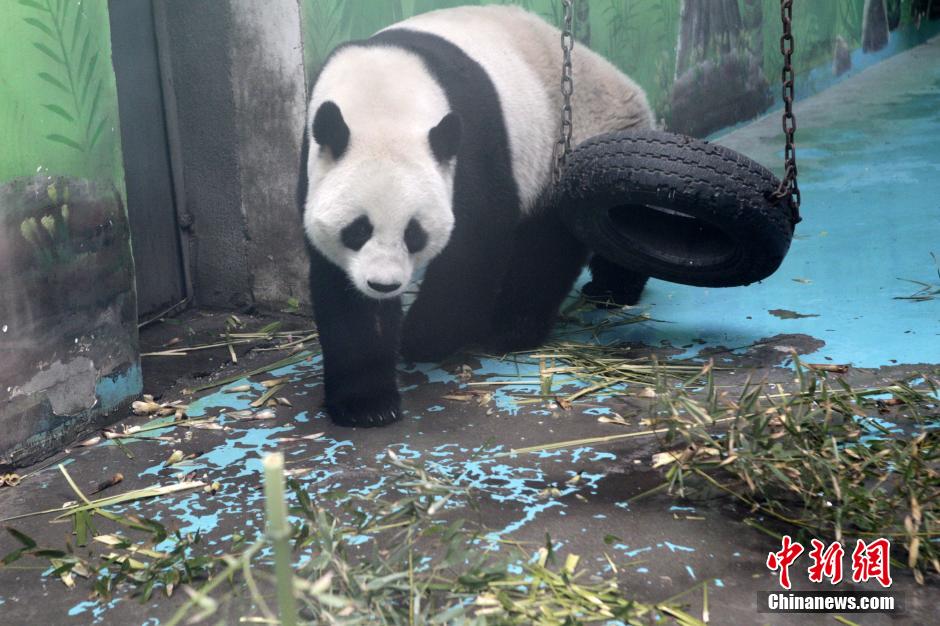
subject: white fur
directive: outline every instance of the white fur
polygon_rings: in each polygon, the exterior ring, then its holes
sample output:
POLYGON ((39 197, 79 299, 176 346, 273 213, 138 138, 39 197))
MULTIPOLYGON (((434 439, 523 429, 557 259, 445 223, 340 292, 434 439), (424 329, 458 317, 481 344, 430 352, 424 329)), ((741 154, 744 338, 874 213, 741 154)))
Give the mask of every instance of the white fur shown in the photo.
MULTIPOLYGON (((483 67, 496 87, 509 136, 514 176, 519 187, 523 212, 528 213, 550 182, 553 146, 560 132, 560 112, 562 104, 560 89, 562 54, 560 43, 560 31, 537 16, 518 7, 492 5, 444 9, 419 15, 391 27, 402 27, 435 34, 455 44, 483 67)), ((648 128, 653 126, 652 114, 643 90, 604 58, 577 43, 572 56, 575 91, 573 99, 573 145, 600 133, 630 128, 648 128)))
POLYGON ((453 163, 441 166, 431 152, 427 133, 450 111, 445 95, 416 55, 394 48, 350 48, 340 51, 323 70, 311 97, 309 128, 320 105, 329 99, 337 104, 350 130, 350 143, 344 155, 336 162, 312 141, 308 164, 309 192, 305 203, 304 224, 309 238, 321 253, 346 271, 354 285, 365 294, 377 298, 396 297, 406 290, 416 271, 427 265, 447 244, 452 228, 453 163), (344 247, 339 238, 343 228, 363 213, 368 216, 374 227, 373 237, 357 252, 344 247), (429 235, 427 247, 417 254, 409 254, 402 238, 408 223, 415 216, 429 235), (400 283, 402 287, 390 293, 379 293, 368 286, 369 281, 385 284, 400 283), (368 95, 363 94, 363 85, 368 85, 368 95))
MULTIPOLYGON (((403 292, 413 276, 445 247, 453 227, 452 207, 453 165, 439 166, 429 148, 428 133, 449 110, 445 94, 416 55, 393 47, 352 48, 336 53, 323 70, 314 89, 309 109, 311 122, 320 104, 329 99, 338 105, 351 131, 349 148, 337 164, 311 141, 308 175, 311 190, 306 200, 304 222, 310 240, 327 257, 346 271, 357 288, 371 297, 394 297, 403 292), (343 227, 365 212, 376 228, 373 237, 358 253, 344 248, 338 236, 343 227), (409 256, 403 242, 404 228, 415 215, 429 234, 429 244, 423 252, 409 256), (401 282, 402 288, 385 295, 368 288, 369 280, 384 283, 401 282)), ((509 138, 513 172, 518 185, 524 214, 531 212, 550 181, 553 145, 559 135, 561 99, 559 91, 561 56, 559 31, 536 16, 517 7, 487 6, 446 9, 420 15, 393 26, 433 33, 453 43, 483 67, 496 87, 509 138)), ((577 44, 574 53, 573 144, 603 132, 654 125, 644 91, 599 55, 577 44)))

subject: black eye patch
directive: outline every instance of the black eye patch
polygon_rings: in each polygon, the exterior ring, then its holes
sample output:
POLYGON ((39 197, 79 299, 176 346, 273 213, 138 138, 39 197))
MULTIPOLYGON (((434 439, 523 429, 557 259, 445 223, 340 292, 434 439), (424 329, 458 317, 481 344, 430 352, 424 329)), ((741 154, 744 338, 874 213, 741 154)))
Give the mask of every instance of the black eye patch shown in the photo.
POLYGON ((412 217, 407 226, 404 235, 404 241, 409 253, 413 254, 419 252, 424 249, 427 244, 428 238, 428 234, 417 220, 412 217))
POLYGON ((373 233, 373 226, 367 216, 362 215, 342 229, 340 236, 343 245, 352 250, 357 251, 361 249, 369 240, 373 233))

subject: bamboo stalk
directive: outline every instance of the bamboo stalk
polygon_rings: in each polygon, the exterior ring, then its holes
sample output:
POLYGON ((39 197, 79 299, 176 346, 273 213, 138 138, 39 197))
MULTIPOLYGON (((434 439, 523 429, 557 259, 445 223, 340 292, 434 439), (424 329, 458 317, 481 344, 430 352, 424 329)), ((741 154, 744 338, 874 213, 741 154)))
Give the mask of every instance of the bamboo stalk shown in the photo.
POLYGON ((192 388, 188 391, 195 393, 225 385, 239 380, 285 367, 301 362, 315 355, 310 351, 304 351, 278 361, 274 363, 245 372, 239 373, 220 379, 216 381, 192 388))
POLYGON ((281 383, 267 389, 261 397, 250 403, 250 407, 256 408, 263 407, 267 401, 273 397, 283 389, 287 384, 281 383))
POLYGON ((164 356, 185 356, 190 352, 219 348, 223 348, 228 346, 245 344, 253 342, 249 338, 242 340, 234 340, 188 347, 172 348, 160 351, 144 353, 140 355, 141 357, 164 356))
MULTIPOLYGON (((554 450, 558 449, 578 446, 595 445, 633 438, 658 435, 668 433, 671 428, 660 428, 616 435, 602 436, 537 445, 524 448, 512 449, 508 451, 494 455, 494 458, 504 457, 508 456, 554 450)), ((731 421, 737 418, 729 417, 731 418, 722 418, 714 420, 713 423, 719 423, 731 421)))
POLYGON ((282 626, 296 626, 297 612, 293 589, 293 574, 291 562, 290 529, 287 517, 287 506, 285 497, 284 456, 280 453, 271 453, 263 459, 265 503, 267 522, 267 536, 273 545, 274 554, 277 598, 280 617, 282 626))
POLYGON ((220 585, 226 582, 230 582, 235 572, 242 567, 242 561, 250 562, 259 551, 265 547, 266 541, 259 540, 243 553, 240 558, 228 560, 226 568, 216 576, 209 579, 203 587, 192 593, 190 597, 171 617, 165 626, 178 626, 191 610, 202 602, 210 600, 209 594, 220 585))
POLYGON ((105 513, 101 510, 105 507, 120 504, 131 501, 152 498, 201 487, 206 483, 202 481, 189 481, 173 484, 132 490, 124 493, 88 501, 89 504, 65 506, 37 511, 4 518, 0 518, 1 523, 42 515, 54 513, 60 513, 53 521, 60 520, 74 513, 90 510, 94 510, 100 514, 105 513))

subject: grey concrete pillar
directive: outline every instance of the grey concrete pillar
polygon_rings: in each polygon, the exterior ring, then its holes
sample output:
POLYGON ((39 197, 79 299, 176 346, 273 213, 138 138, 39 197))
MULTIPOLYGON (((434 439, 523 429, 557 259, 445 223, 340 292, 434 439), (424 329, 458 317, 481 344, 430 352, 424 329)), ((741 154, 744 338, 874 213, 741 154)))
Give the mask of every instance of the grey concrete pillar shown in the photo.
POLYGON ((163 56, 170 66, 164 69, 175 97, 175 128, 169 129, 178 147, 177 157, 182 163, 183 192, 182 227, 189 230, 195 300, 199 305, 227 307, 282 303, 291 297, 307 303, 306 256, 300 219, 295 199, 306 98, 299 0, 155 0, 167 39, 163 56))

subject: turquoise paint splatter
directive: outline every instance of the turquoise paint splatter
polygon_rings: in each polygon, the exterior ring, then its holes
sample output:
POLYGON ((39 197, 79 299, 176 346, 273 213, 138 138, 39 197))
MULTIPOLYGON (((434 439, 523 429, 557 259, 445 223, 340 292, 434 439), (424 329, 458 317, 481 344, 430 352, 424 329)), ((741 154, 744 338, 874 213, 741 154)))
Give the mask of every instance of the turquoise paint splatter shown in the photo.
POLYGON ((674 553, 678 551, 685 552, 693 552, 697 551, 693 548, 674 544, 668 541, 664 541, 663 543, 670 551, 674 553))
MULTIPOLYGON (((897 277, 936 281, 936 268, 928 253, 936 251, 940 235, 940 163, 937 159, 936 137, 940 135, 940 64, 935 64, 917 77, 917 93, 898 92, 885 85, 885 96, 865 104, 864 118, 834 111, 824 127, 800 128, 800 155, 809 154, 800 167, 804 222, 799 225, 790 253, 777 273, 760 284, 732 289, 704 289, 651 281, 644 299, 654 316, 672 323, 624 327, 617 332, 622 339, 656 345, 663 341, 678 347, 701 337, 707 344, 686 349, 681 357, 696 357, 703 347, 742 347, 782 333, 803 333, 826 341, 811 357, 852 363, 859 367, 881 367, 893 359, 901 363, 940 363, 940 340, 937 335, 937 315, 912 302, 892 299, 914 291, 897 277), (780 320, 767 311, 784 308, 820 317, 780 320), (794 278, 809 279, 809 284, 795 282, 794 278)), ((780 141, 759 125, 742 129, 735 142, 759 135, 762 154, 770 154, 763 145, 780 141)))
POLYGON ((101 378, 97 381, 95 391, 98 402, 97 410, 105 413, 114 409, 130 399, 140 396, 143 386, 142 373, 139 363, 133 363, 125 372, 111 376, 101 378))

